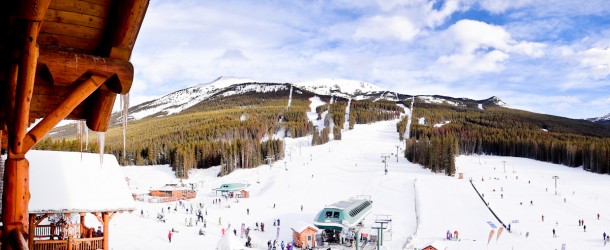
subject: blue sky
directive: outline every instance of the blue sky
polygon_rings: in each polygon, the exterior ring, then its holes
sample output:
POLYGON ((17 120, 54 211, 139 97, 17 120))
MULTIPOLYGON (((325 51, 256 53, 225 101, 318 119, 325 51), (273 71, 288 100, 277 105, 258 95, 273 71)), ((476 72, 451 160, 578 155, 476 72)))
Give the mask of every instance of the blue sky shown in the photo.
POLYGON ((229 0, 209 1, 157 0, 151 1, 131 59, 136 69, 136 79, 131 93, 132 103, 140 103, 189 86, 209 82, 220 76, 236 76, 271 82, 295 82, 330 77, 367 81, 391 90, 407 94, 433 94, 480 99, 497 96, 513 107, 531 111, 575 118, 597 117, 610 113, 610 3, 606 0, 453 0, 439 1, 417 0, 387 0, 233 1, 229 0))

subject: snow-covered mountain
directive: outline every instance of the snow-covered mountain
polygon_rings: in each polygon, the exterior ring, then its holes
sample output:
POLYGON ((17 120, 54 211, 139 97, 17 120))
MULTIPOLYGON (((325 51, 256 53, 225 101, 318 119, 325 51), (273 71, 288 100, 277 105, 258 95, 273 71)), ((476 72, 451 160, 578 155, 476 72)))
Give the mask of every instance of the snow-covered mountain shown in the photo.
POLYGON ((610 113, 606 115, 601 117, 592 118, 586 119, 593 122, 601 123, 610 124, 610 113))
MULTIPOLYGON (((292 89, 300 93, 305 92, 320 96, 331 96, 357 100, 383 100, 396 101, 411 98, 411 95, 393 92, 368 82, 335 78, 325 78, 316 80, 292 83, 273 83, 238 77, 228 77, 222 76, 209 83, 202 84, 177 91, 157 99, 137 105, 129 109, 129 120, 138 120, 147 117, 159 117, 178 113, 199 103, 210 98, 236 95, 253 92, 266 93, 292 89)), ((436 96, 417 96, 418 100, 429 103, 443 103, 458 106, 465 106, 472 103, 487 105, 491 104, 504 107, 509 107, 496 96, 487 99, 478 101, 464 98, 454 98, 434 95, 436 96)))
POLYGON ((185 109, 186 109, 234 85, 246 83, 258 83, 258 81, 246 78, 230 77, 220 77, 209 83, 202 84, 177 91, 169 94, 158 99, 143 103, 129 109, 129 113, 130 119, 139 119, 150 116, 163 116, 178 113, 185 109))
POLYGON ((373 84, 367 82, 352 80, 333 78, 324 78, 316 80, 294 83, 293 85, 302 89, 321 95, 327 96, 331 95, 349 98, 381 92, 387 92, 387 90, 373 84))

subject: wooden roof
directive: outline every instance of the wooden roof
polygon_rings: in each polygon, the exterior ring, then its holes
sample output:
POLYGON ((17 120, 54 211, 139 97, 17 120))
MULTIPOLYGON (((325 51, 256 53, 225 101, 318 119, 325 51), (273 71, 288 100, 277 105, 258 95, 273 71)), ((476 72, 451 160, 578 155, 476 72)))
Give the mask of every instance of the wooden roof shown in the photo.
MULTIPOLYGON (((30 123, 39 118, 43 118, 54 110, 84 81, 94 75, 102 77, 103 84, 67 115, 66 119, 85 119, 89 128, 95 131, 103 131, 107 129, 109 116, 117 94, 127 94, 133 81, 133 67, 129 60, 150 0, 8 0, 0 2, 0 114, 1 148, 7 148, 7 129, 14 106, 15 96, 11 84, 11 66, 18 57, 18 43, 16 34, 23 24, 18 20, 37 18, 24 16, 23 8, 40 5, 49 1, 36 41, 39 46, 39 55, 36 67, 36 75, 30 107, 29 119, 30 123)), ((35 6, 33 12, 37 12, 35 6)))

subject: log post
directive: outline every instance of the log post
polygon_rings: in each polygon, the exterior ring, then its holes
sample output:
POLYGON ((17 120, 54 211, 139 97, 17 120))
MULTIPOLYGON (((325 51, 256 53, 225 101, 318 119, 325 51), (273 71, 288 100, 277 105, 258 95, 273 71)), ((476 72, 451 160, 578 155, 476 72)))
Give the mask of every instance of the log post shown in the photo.
POLYGON ((85 217, 86 213, 80 213, 80 230, 81 238, 85 238, 86 233, 85 228, 86 230, 85 223, 85 217))
POLYGON ((35 230, 36 214, 29 214, 29 224, 28 243, 28 247, 29 249, 33 249, 34 243, 35 230))
MULTIPOLYGON (((28 232, 29 225, 28 206, 30 197, 29 188, 29 162, 24 158, 27 151, 23 151, 23 141, 29 122, 30 106, 34 87, 35 73, 39 52, 37 44, 37 38, 50 0, 30 0, 17 2, 16 20, 14 31, 14 43, 22 47, 12 48, 19 54, 18 67, 11 65, 10 81, 14 81, 14 76, 17 75, 16 93, 13 100, 8 100, 15 103, 8 126, 8 156, 6 163, 3 188, 2 219, 3 223, 2 242, 9 243, 12 235, 17 235, 25 242, 23 235, 28 232)), ((2 250, 13 250, 12 244, 2 244, 2 250)), ((27 248, 27 244, 20 244, 27 248)))
POLYGON ((103 248, 104 250, 108 250, 109 248, 109 220, 110 220, 108 212, 104 212, 102 213, 103 227, 103 248))

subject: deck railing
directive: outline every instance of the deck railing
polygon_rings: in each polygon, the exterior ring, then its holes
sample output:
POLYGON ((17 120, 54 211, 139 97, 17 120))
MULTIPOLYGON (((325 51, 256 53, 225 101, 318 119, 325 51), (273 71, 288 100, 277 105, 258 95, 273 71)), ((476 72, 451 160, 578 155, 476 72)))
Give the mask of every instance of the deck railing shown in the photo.
POLYGON ((92 238, 71 238, 68 240, 34 240, 34 248, 31 250, 94 250, 103 249, 103 237, 96 237, 92 238))
POLYGON ((60 238, 67 235, 78 235, 80 232, 80 224, 73 224, 69 226, 64 226, 40 225, 36 226, 34 230, 34 238, 50 239, 54 239, 55 237, 60 238))
POLYGON ((67 250, 68 248, 68 241, 66 240, 34 240, 33 250, 67 250))
POLYGON ((73 242, 73 246, 72 250, 93 250, 102 249, 103 247, 103 237, 96 237, 92 238, 86 238, 74 239, 73 242))

